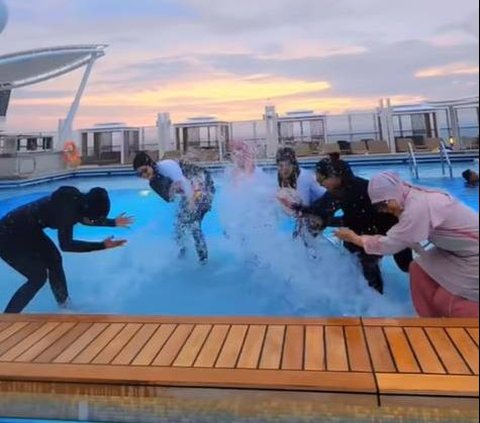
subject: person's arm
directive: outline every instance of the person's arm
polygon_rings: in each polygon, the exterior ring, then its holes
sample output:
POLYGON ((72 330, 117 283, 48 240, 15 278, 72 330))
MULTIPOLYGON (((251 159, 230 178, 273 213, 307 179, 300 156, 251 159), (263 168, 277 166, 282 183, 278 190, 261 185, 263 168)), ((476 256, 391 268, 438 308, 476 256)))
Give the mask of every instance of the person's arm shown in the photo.
POLYGON ((98 219, 94 221, 87 219, 85 219, 80 223, 86 226, 99 227, 130 227, 134 223, 134 219, 130 216, 126 216, 126 213, 123 213, 114 219, 104 218, 98 219))
POLYGON ((60 249, 65 252, 70 252, 83 253, 97 251, 121 246, 125 244, 126 240, 115 240, 111 237, 101 242, 96 242, 82 241, 73 239, 73 228, 77 220, 76 203, 65 197, 63 198, 59 198, 56 202, 58 217, 58 238, 60 249))
POLYGON ((115 219, 103 218, 100 219, 94 220, 94 221, 86 219, 79 223, 83 224, 81 225, 96 227, 114 227, 118 226, 115 219))
POLYGON ((326 192, 323 196, 316 201, 309 207, 305 207, 299 206, 299 210, 302 214, 309 215, 319 216, 324 222, 324 226, 330 226, 337 227, 342 226, 343 222, 342 217, 336 217, 335 214, 340 208, 340 204, 330 193, 326 192))
POLYGON ((106 249, 105 242, 91 242, 75 240, 73 238, 73 224, 66 219, 62 219, 63 221, 58 229, 58 239, 61 250, 65 252, 71 252, 82 253, 87 252, 98 251, 106 249))
POLYGON ((378 235, 359 235, 347 228, 342 228, 337 230, 335 234, 340 240, 353 244, 364 249, 367 254, 374 255, 394 255, 410 246, 404 242, 402 242, 388 236, 378 235))

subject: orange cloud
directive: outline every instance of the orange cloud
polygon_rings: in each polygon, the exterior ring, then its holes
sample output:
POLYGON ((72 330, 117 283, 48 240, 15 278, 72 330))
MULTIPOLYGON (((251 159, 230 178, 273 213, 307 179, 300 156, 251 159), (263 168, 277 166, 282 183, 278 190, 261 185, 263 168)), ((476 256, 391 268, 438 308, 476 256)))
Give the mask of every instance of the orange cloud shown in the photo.
POLYGON ((420 70, 415 74, 415 78, 424 78, 441 77, 457 75, 474 75, 479 73, 479 66, 469 64, 461 63, 454 63, 446 65, 437 67, 433 67, 420 70))

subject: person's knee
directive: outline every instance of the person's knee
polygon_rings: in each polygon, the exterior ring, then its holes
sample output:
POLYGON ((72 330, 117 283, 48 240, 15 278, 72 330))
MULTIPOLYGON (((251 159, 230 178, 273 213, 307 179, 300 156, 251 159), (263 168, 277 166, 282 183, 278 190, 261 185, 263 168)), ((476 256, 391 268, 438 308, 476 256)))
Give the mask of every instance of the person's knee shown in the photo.
POLYGON ((48 276, 47 269, 41 269, 32 274, 29 278, 29 284, 38 289, 40 289, 47 282, 48 276))

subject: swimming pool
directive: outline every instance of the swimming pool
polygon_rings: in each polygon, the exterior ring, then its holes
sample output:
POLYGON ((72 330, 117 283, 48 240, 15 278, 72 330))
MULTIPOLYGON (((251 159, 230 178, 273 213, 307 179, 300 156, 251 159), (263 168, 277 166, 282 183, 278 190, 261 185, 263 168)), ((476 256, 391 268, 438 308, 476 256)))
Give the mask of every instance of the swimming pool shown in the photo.
MULTIPOLYGON (((207 215, 204 224, 210 255, 209 263, 204 266, 198 265, 193 250, 185 260, 177 260, 177 248, 171 237, 175 207, 161 202, 149 189, 145 182, 133 177, 75 178, 28 188, 0 191, 0 215, 15 207, 40 197, 62 185, 73 185, 83 190, 102 185, 110 190, 113 216, 125 211, 137 217, 133 229, 94 228, 78 227, 75 233, 79 239, 98 240, 112 235, 128 238, 129 244, 121 249, 88 254, 63 254, 74 312, 100 313, 186 315, 325 316, 388 316, 413 315, 407 275, 400 273, 388 257, 382 263, 385 281, 385 296, 380 296, 368 288, 353 257, 325 238, 318 240, 318 259, 310 257, 303 246, 291 239, 292 221, 281 213, 274 199, 275 177, 270 173, 259 183, 245 190, 233 190, 224 176, 216 172, 215 177, 218 189, 213 211, 207 215)), ((446 189, 478 211, 478 189, 467 189, 459 175, 470 163, 455 164, 455 179, 443 178, 439 164, 422 165, 420 184, 446 189)), ((0 276, 2 287, 0 294, 0 307, 3 307, 24 279, 0 260, 0 276)), ((47 284, 25 311, 32 312, 58 312, 57 308, 47 284)), ((358 167, 354 170, 360 176, 368 177, 383 169, 378 165, 374 167, 358 167)), ((406 178, 410 178, 407 166, 390 166, 406 178)))

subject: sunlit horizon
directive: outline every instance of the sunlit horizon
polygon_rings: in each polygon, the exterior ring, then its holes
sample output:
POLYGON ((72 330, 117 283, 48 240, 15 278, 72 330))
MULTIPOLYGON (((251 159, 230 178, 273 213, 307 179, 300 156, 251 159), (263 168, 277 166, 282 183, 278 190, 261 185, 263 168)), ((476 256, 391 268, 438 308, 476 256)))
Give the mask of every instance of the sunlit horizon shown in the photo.
MULTIPOLYGON (((390 97, 394 104, 408 104, 478 96, 478 6, 476 1, 405 0, 399 4, 377 0, 297 0, 235 1, 167 0, 43 0, 4 0, 9 10, 9 22, 0 37, 0 55, 40 47, 97 43, 107 43, 106 55, 96 63, 75 121, 75 127, 80 128, 103 122, 123 122, 129 125, 154 126, 157 113, 169 112, 175 123, 196 116, 213 116, 221 120, 233 121, 262 118, 266 104, 274 104, 280 114, 295 110, 312 110, 321 114, 337 114, 353 111, 375 109, 380 98, 390 97)), ((59 78, 13 91, 6 127, 21 130, 55 130, 71 104, 82 75, 81 70, 59 78)))

